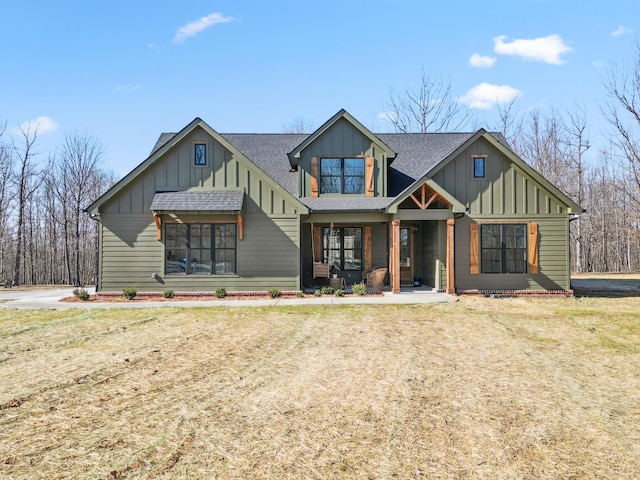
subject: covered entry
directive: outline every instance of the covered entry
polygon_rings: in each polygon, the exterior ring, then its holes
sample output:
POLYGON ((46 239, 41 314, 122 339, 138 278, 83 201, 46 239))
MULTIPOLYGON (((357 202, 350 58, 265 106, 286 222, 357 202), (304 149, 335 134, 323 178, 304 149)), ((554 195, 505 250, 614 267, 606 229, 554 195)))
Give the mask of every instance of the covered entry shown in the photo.
POLYGON ((454 263, 455 251, 455 225, 454 210, 465 210, 463 206, 430 181, 426 181, 419 188, 410 193, 399 203, 389 226, 389 254, 390 288, 392 292, 399 293, 402 287, 413 286, 415 277, 419 277, 422 284, 449 293, 455 293, 454 263))

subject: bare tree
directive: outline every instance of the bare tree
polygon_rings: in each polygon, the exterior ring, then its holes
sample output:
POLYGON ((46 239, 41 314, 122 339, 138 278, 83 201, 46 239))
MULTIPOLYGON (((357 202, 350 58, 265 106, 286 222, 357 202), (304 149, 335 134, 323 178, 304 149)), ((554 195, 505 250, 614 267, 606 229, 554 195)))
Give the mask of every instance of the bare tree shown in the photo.
MULTIPOLYGON (((569 192, 579 205, 583 206, 585 199, 585 185, 584 187, 585 173, 584 154, 591 147, 590 142, 588 137, 586 111, 584 107, 577 106, 574 112, 567 112, 568 120, 565 124, 566 132, 568 136, 567 140, 569 149, 569 163, 571 170, 575 172, 575 177, 578 183, 574 182, 575 189, 571 192, 569 192)), ((575 249, 574 253, 575 267, 578 272, 583 271, 583 261, 582 246, 583 242, 582 227, 582 220, 580 216, 576 218, 573 231, 575 249)))
POLYGON ((640 207, 640 75, 640 42, 636 46, 635 56, 629 68, 614 66, 609 72, 606 87, 611 99, 606 107, 605 114, 608 121, 613 127, 615 134, 612 140, 626 162, 628 170, 633 180, 631 190, 627 192, 632 200, 640 207))
POLYGON ((393 127, 396 132, 405 133, 416 132, 420 133, 449 131, 462 129, 469 121, 471 114, 469 109, 456 101, 452 89, 451 81, 446 82, 427 73, 423 70, 417 89, 408 88, 399 94, 391 90, 388 102, 384 109, 386 113, 386 119, 393 127))
POLYGON ((13 284, 19 285, 21 280, 21 262, 24 251, 24 229, 26 206, 44 180, 48 165, 37 169, 34 161, 38 154, 34 149, 38 136, 38 126, 28 123, 18 127, 23 141, 21 146, 17 146, 13 141, 13 148, 16 158, 16 168, 13 174, 13 181, 15 185, 17 202, 16 240, 13 284))
POLYGON ((103 154, 102 146, 98 139, 85 132, 75 132, 66 136, 64 141, 56 157, 55 168, 53 178, 53 188, 61 205, 62 222, 65 235, 65 248, 67 263, 68 279, 78 286, 83 284, 81 253, 83 207, 91 201, 90 195, 95 191, 95 185, 98 181, 99 177, 98 167, 103 154), (73 278, 71 278, 71 261, 74 261, 73 278), (70 249, 70 241, 73 251, 70 249), (70 234, 72 229, 72 240, 70 234))
POLYGON ((10 188, 10 178, 13 167, 13 158, 7 145, 1 141, 6 129, 6 122, 0 123, 0 280, 7 280, 7 273, 5 262, 7 256, 5 245, 8 233, 9 221, 11 217, 13 203, 10 188))
POLYGON ((513 147, 519 155, 546 178, 560 188, 563 192, 568 194, 572 183, 572 172, 569 166, 570 165, 565 126, 562 118, 555 110, 546 116, 538 110, 533 110, 524 121, 520 134, 513 147))
POLYGON ((282 126, 282 133, 308 134, 312 133, 315 129, 310 121, 301 116, 297 116, 292 120, 282 126))
POLYGON ((523 127, 523 122, 522 118, 515 109, 517 102, 517 98, 514 98, 508 101, 499 101, 495 104, 498 110, 499 120, 498 127, 495 129, 502 134, 510 145, 517 143, 521 131, 523 127))

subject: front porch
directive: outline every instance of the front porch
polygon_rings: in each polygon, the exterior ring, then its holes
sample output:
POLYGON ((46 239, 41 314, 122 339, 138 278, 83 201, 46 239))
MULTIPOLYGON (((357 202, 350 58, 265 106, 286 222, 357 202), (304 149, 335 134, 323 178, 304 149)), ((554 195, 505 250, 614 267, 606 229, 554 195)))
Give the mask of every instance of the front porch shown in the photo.
POLYGON ((302 230, 302 289, 313 290, 327 286, 338 287, 349 293, 354 284, 365 282, 369 292, 437 292, 455 293, 453 270, 454 240, 453 236, 454 220, 410 220, 392 219, 385 222, 365 223, 310 223, 302 230), (380 284, 372 285, 372 278, 367 279, 369 272, 385 270, 380 284))
POLYGON ((354 213, 332 212, 314 213, 303 223, 301 243, 302 287, 328 285, 332 276, 342 279, 341 284, 347 287, 366 280, 368 272, 382 267, 388 271, 382 283, 391 293, 400 293, 401 289, 422 285, 451 294, 455 293, 454 261, 455 255, 455 221, 454 212, 464 211, 464 206, 428 179, 412 193, 408 192, 390 205, 376 212, 354 213), (305 229, 304 223, 310 226, 305 229))

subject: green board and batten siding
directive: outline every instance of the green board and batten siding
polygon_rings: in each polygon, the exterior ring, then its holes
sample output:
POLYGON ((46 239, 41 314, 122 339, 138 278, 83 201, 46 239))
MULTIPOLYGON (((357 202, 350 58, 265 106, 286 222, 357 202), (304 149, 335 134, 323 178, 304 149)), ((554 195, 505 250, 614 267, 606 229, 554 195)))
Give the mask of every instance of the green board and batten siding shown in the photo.
POLYGON ((339 119, 320 136, 302 151, 299 163, 299 167, 303 173, 300 177, 299 190, 302 196, 311 197, 311 157, 365 156, 374 158, 374 197, 386 196, 387 170, 387 161, 383 147, 378 145, 356 128, 348 121, 344 119, 339 119))
MULTIPOLYGON (((226 148, 204 129, 196 127, 181 140, 161 155, 99 208, 102 227, 100 237, 100 291, 119 291, 125 286, 133 286, 142 291, 161 291, 168 288, 177 291, 212 291, 219 286, 230 290, 264 290, 274 287, 284 290, 295 290, 299 288, 300 233, 298 207, 273 181, 246 159, 226 148), (225 189, 243 189, 245 193, 243 220, 244 240, 237 240, 237 275, 164 275, 164 241, 157 241, 157 230, 150 207, 156 192, 167 191, 225 189), (192 158, 193 144, 201 142, 207 143, 207 166, 195 166, 192 158), (158 278, 152 279, 152 273, 156 273, 158 278)), ((206 213, 185 215, 178 212, 174 215, 162 215, 163 223, 179 220, 185 222, 194 221, 203 222, 217 220, 235 222, 237 216, 206 213)))
POLYGON ((569 266, 569 249, 567 205, 489 142, 481 138, 440 169, 432 178, 469 208, 468 214, 456 220, 455 232, 456 244, 455 280, 457 290, 476 289, 564 289, 570 289, 569 266), (539 274, 470 274, 470 226, 471 222, 484 223, 518 222, 538 224, 539 248, 539 274), (485 155, 485 177, 480 179, 473 178, 473 156, 485 155))

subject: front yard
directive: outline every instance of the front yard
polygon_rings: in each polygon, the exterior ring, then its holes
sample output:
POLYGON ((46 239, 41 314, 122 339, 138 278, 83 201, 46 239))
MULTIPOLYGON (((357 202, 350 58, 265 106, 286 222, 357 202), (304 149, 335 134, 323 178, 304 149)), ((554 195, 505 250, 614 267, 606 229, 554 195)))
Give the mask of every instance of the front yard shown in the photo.
POLYGON ((640 298, 554 299, 492 299, 463 297, 458 303, 419 306, 381 306, 233 308, 162 308, 134 310, 0 311, 0 478, 286 478, 511 479, 527 478, 640 479, 640 298))

